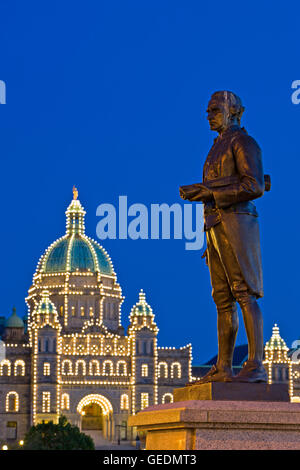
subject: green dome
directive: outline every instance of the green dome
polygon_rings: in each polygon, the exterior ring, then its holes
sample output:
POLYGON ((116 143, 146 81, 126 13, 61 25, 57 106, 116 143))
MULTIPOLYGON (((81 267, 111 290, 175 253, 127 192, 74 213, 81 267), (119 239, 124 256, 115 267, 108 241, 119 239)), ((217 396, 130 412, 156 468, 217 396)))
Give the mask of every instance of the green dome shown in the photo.
POLYGON ((73 237, 67 237, 59 240, 50 247, 41 264, 42 266, 41 272, 48 273, 62 272, 87 271, 95 272, 100 271, 101 274, 113 275, 113 269, 112 264, 105 250, 93 240, 92 240, 87 237, 83 237, 79 234, 77 234, 73 237))
POLYGON ((24 325, 25 327, 23 320, 16 314, 16 310, 17 309, 13 308, 13 312, 11 316, 5 321, 5 328, 24 328, 24 325))
POLYGON ((54 304, 50 301, 49 296, 49 292, 45 290, 45 291, 42 292, 41 297, 42 297, 38 304, 37 308, 36 309, 36 313, 43 314, 48 314, 50 313, 57 314, 57 312, 54 304))
POLYGON ((46 251, 40 260, 37 271, 43 273, 55 273, 81 271, 99 272, 105 275, 114 275, 113 265, 109 256, 103 247, 96 242, 85 235, 84 228, 84 218, 85 212, 79 201, 73 199, 66 212, 67 218, 67 228, 66 235, 55 241, 46 251))

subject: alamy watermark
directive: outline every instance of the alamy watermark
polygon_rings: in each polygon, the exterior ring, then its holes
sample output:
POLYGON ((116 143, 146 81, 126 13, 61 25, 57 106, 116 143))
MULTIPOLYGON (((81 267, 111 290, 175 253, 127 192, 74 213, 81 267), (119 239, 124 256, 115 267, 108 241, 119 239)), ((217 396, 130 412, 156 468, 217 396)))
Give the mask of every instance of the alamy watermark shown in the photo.
POLYGON ((100 204, 97 208, 96 213, 101 219, 97 224, 96 231, 97 237, 102 240, 109 239, 128 239, 136 240, 140 239, 145 240, 156 240, 160 239, 167 240, 173 239, 178 240, 185 240, 185 250, 199 250, 203 247, 204 241, 204 228, 203 205, 199 203, 191 204, 182 204, 176 203, 169 205, 165 203, 157 204, 150 204, 149 209, 145 204, 139 203, 135 203, 128 206, 127 196, 119 196, 118 209, 112 204, 106 203, 100 204))
POLYGON ((0 104, 6 104, 6 85, 4 81, 2 80, 0 80, 0 104))
POLYGON ((298 105, 300 102, 300 80, 294 80, 292 83, 291 88, 296 90, 292 93, 291 97, 291 100, 293 104, 298 105))

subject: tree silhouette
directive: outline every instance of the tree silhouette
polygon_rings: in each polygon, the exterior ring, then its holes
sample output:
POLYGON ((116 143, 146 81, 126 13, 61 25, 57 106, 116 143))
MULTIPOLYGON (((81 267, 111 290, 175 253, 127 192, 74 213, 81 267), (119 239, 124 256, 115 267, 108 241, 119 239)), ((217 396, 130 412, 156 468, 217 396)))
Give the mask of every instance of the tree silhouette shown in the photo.
POLYGON ((95 450, 94 443, 91 437, 81 432, 77 426, 70 424, 65 416, 60 416, 58 424, 55 424, 51 421, 46 423, 44 422, 31 427, 27 434, 25 436, 23 449, 30 450, 95 450))

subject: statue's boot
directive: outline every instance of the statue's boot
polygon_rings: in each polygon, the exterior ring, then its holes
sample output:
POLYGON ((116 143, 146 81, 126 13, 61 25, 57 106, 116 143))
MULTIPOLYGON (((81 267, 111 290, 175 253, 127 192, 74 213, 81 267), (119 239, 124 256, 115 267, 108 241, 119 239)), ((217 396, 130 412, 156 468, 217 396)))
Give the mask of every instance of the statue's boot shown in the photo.
POLYGON ((245 361, 243 368, 238 375, 234 377, 232 381, 235 382, 260 383, 258 382, 266 383, 268 380, 268 376, 266 371, 263 365, 260 361, 245 361))
POLYGON ((235 382, 268 382, 268 376, 262 362, 263 358, 264 345, 263 344, 263 324, 262 313, 254 296, 248 296, 246 299, 239 302, 240 304, 244 320, 248 341, 248 358, 239 374, 233 378, 235 382))
POLYGON ((231 382, 233 377, 232 368, 232 362, 234 349, 238 327, 238 318, 236 305, 234 302, 231 308, 224 309, 218 308, 218 357, 216 365, 213 365, 211 369, 198 381, 190 383, 186 385, 192 385, 213 382, 231 382))
POLYGON ((194 382, 188 383, 187 386, 203 384, 211 382, 231 382, 233 376, 231 367, 224 367, 221 369, 218 368, 217 364, 211 367, 207 374, 206 374, 200 379, 194 382))

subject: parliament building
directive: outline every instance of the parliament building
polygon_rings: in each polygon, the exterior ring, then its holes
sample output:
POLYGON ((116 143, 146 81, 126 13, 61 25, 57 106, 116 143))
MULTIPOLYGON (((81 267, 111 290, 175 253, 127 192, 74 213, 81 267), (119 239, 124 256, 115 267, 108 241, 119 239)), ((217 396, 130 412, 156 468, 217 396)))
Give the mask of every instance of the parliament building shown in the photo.
POLYGON ((0 443, 14 442, 24 438, 31 425, 50 420, 57 422, 60 415, 65 415, 68 420, 93 436, 97 433, 107 441, 127 440, 132 441, 135 437, 135 430, 127 426, 128 416, 138 412, 149 405, 172 402, 174 388, 183 386, 192 379, 192 354, 191 345, 178 348, 158 347, 157 342, 158 329, 151 306, 147 302, 145 294, 142 290, 129 315, 129 327, 125 333, 121 320, 121 306, 124 299, 111 259, 103 247, 85 234, 85 212, 74 189, 73 198, 66 212, 66 233, 49 246, 40 259, 26 301, 28 308, 28 317, 25 321, 17 315, 15 309, 9 318, 2 317, 2 340, 0 344, 0 443))

